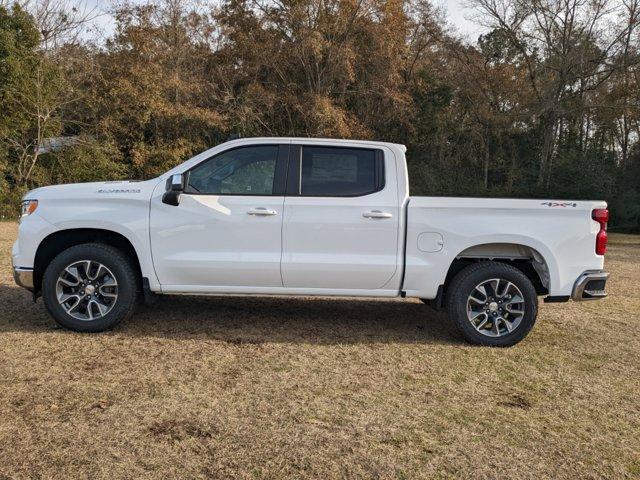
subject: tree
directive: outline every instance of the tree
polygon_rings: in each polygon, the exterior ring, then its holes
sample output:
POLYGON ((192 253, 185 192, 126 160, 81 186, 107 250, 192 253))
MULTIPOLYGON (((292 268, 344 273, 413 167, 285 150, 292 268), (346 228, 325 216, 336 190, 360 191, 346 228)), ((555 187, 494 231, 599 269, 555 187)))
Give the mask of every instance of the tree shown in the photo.
POLYGON ((322 136, 377 139, 407 144, 412 194, 486 196, 603 197, 613 204, 612 224, 636 229, 640 190, 636 175, 640 133, 639 0, 472 0, 489 31, 472 44, 453 37, 440 11, 428 0, 185 0, 155 0, 120 4, 112 11, 116 29, 106 40, 84 27, 91 16, 79 3, 68 0, 19 0, 24 8, 11 6, 13 0, 0 0, 3 6, 0 29, 0 161, 2 205, 11 205, 25 188, 62 181, 87 181, 101 178, 152 177, 226 138, 228 134, 322 136), (51 152, 43 143, 61 146, 51 152))
POLYGON ((623 47, 624 40, 635 32, 639 23, 634 16, 628 23, 618 24, 613 29, 608 20, 617 7, 607 0, 588 1, 584 0, 472 0, 486 24, 503 32, 513 48, 519 52, 528 72, 530 86, 535 95, 535 111, 541 136, 541 142, 537 183, 538 187, 549 186, 555 149, 563 116, 567 113, 567 106, 577 97, 584 100, 585 94, 605 82, 621 66, 613 60, 623 47))
POLYGON ((95 64, 86 66, 97 73, 86 72, 91 80, 92 97, 91 120, 96 135, 113 139, 131 164, 133 175, 146 177, 156 175, 188 156, 222 138, 222 116, 215 108, 216 89, 212 82, 209 70, 211 59, 208 40, 209 32, 205 17, 187 12, 180 1, 168 0, 156 5, 124 6, 116 11, 116 34, 107 42, 105 51, 94 55, 95 64))
POLYGON ((0 53, 1 57, 0 80, 0 96, 1 108, 4 113, 2 123, 1 138, 8 157, 8 173, 19 188, 26 187, 42 153, 41 146, 44 138, 58 134, 60 130, 58 111, 63 102, 61 94, 63 82, 59 69, 38 50, 40 38, 32 17, 15 4, 10 11, 0 5, 0 53))

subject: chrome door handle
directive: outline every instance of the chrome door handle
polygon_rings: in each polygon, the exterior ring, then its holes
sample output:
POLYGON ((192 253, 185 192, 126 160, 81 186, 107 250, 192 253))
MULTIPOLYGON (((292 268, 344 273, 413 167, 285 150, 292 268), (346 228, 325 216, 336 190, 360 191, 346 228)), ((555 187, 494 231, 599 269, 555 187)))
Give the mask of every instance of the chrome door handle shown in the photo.
POLYGON ((392 214, 387 212, 383 212, 379 210, 374 210, 367 212, 363 213, 363 217, 367 218, 378 219, 392 218, 393 216, 392 214))
POLYGON ((248 214, 251 215, 270 216, 277 215, 277 211, 270 209, 269 209, 262 207, 257 207, 247 211, 248 214))

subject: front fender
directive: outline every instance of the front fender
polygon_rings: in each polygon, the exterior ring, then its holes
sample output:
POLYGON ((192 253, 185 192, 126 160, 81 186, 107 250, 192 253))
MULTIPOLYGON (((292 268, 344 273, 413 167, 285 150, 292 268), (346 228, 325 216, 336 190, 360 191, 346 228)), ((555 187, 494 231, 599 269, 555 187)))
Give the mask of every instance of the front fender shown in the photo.
POLYGON ((81 229, 94 229, 110 231, 120 234, 130 242, 134 249, 140 263, 140 268, 143 276, 149 279, 151 290, 159 289, 159 283, 154 270, 152 261, 148 230, 148 222, 128 222, 124 224, 106 220, 75 219, 56 223, 55 225, 56 229, 53 233, 66 230, 81 229))
POLYGON ((54 228, 48 234, 71 229, 95 229, 111 231, 123 236, 131 243, 139 259, 142 275, 149 279, 150 287, 154 290, 159 290, 159 283, 153 267, 149 234, 149 221, 150 195, 156 182, 140 182, 135 194, 114 190, 114 192, 101 190, 95 191, 87 187, 83 189, 71 189, 67 191, 62 188, 52 194, 44 195, 39 201, 37 213, 54 228))

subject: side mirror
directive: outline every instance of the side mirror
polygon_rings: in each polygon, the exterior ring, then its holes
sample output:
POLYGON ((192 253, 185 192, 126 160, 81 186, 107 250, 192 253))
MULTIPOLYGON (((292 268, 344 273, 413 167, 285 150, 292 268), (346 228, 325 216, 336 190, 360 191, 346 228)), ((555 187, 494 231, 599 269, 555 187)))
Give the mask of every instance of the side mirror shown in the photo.
POLYGON ((180 196, 184 189, 184 178, 183 174, 174 174, 167 180, 167 184, 166 191, 162 198, 162 202, 169 205, 178 206, 180 202, 180 196))

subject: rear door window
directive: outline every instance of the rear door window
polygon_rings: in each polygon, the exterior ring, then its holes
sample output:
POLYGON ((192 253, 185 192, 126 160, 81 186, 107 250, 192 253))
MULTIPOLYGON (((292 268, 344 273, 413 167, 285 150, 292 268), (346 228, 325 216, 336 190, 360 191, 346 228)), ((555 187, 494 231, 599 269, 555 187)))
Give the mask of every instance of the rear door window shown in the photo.
POLYGON ((383 161, 382 151, 371 149, 332 147, 303 146, 301 158, 300 187, 300 194, 304 196, 362 196, 382 189, 384 184, 383 161))

